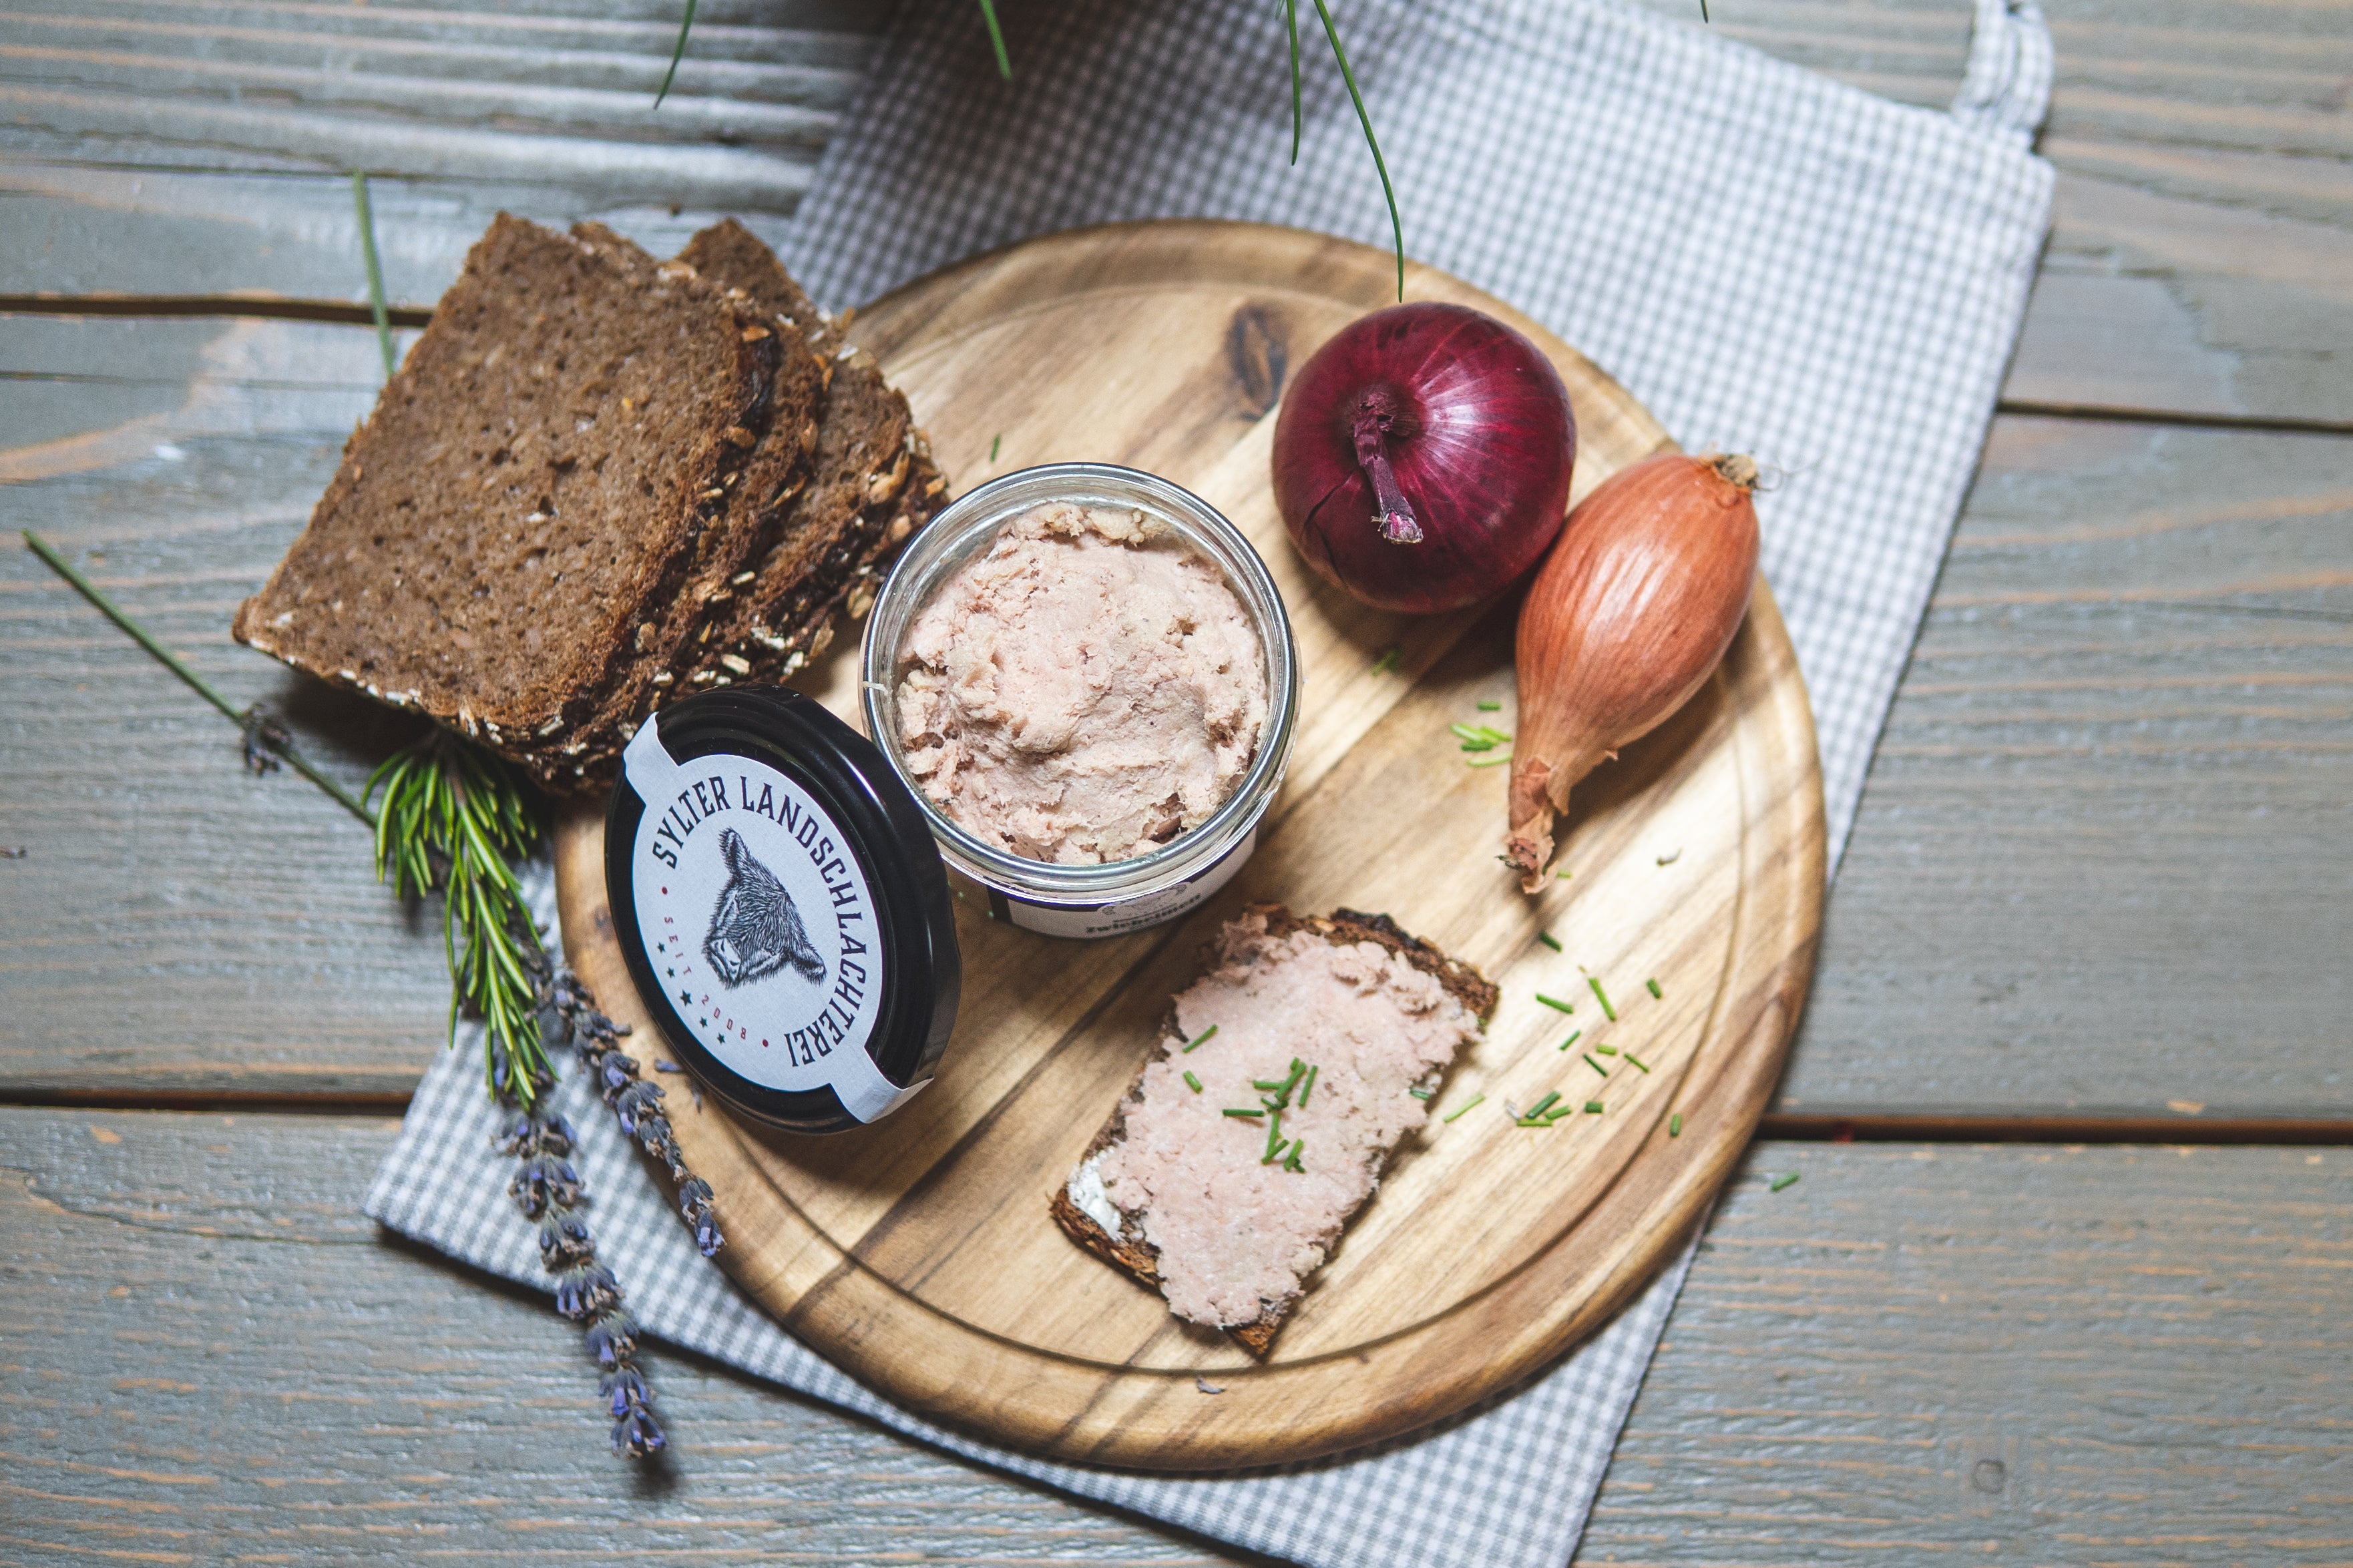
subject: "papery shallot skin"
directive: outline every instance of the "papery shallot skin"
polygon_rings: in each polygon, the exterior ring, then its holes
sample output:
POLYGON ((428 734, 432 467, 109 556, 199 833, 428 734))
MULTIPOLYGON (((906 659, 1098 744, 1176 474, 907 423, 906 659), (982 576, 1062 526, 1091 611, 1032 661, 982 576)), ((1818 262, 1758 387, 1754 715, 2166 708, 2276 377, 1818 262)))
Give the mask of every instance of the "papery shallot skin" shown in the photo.
POLYGON ((1516 663, 1519 700, 1504 860, 1521 873, 1524 890, 1539 891, 1555 847, 1551 834, 1556 814, 1566 809, 1571 788, 1602 761, 1658 726, 1694 695, 1719 665, 1746 613, 1755 587, 1760 542, 1752 496, 1757 467, 1746 458, 1663 453, 1632 465, 1601 484, 1577 507, 1532 583, 1517 622, 1516 663))

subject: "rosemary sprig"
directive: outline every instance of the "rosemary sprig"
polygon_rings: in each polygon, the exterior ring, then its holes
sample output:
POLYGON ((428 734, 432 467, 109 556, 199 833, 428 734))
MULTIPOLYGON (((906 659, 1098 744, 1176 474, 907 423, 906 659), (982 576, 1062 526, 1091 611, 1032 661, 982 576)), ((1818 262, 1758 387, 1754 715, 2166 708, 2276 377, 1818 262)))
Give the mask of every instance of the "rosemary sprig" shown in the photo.
POLYGON ((362 798, 373 802, 380 786, 384 800, 376 817, 376 871, 399 895, 420 897, 439 886, 443 893, 443 932, 453 984, 449 1026, 452 1041, 462 1009, 470 1005, 486 1023, 485 1077, 492 1095, 510 1095, 528 1109, 549 1073, 538 1022, 538 999, 528 964, 536 938, 508 858, 528 854, 542 830, 519 783, 502 762, 446 731, 437 730, 386 759, 372 774, 362 798))

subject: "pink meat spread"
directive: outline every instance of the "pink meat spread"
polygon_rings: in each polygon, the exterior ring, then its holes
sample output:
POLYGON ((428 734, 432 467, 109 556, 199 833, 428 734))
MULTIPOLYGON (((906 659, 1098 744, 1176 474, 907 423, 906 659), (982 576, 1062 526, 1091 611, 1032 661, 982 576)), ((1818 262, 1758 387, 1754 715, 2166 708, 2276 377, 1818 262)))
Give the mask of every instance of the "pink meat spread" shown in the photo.
POLYGON ((1304 931, 1274 937, 1260 914, 1224 926, 1220 963, 1176 998, 1177 1029, 1143 1075, 1139 1099, 1126 1105, 1124 1136, 1073 1174, 1072 1197, 1092 1185, 1153 1246, 1171 1311, 1202 1325, 1239 1327, 1288 1303, 1331 1251, 1348 1218, 1372 1194, 1387 1155, 1401 1138, 1425 1124, 1427 1107, 1409 1091, 1434 1087, 1457 1049, 1478 1036, 1479 1018, 1434 978, 1371 942, 1337 944, 1304 931), (1316 1069, 1311 1088, 1281 1114, 1280 1135, 1299 1140, 1299 1170, 1265 1161, 1268 1122, 1222 1116, 1224 1109, 1261 1105, 1253 1082, 1284 1079, 1294 1057, 1316 1069), (1182 1045, 1213 1027, 1216 1033, 1186 1054, 1182 1045), (1196 1094, 1183 1078, 1189 1069, 1204 1087, 1196 1094))
POLYGON ((1007 522, 989 547, 956 571, 915 617, 907 639, 895 707, 907 770, 944 815, 984 841, 1031 860, 1080 864, 1122 860, 1151 850, 1209 817, 1250 771, 1269 707, 1263 652, 1248 612, 1218 570, 1166 525, 1134 509, 1048 503, 1007 522))

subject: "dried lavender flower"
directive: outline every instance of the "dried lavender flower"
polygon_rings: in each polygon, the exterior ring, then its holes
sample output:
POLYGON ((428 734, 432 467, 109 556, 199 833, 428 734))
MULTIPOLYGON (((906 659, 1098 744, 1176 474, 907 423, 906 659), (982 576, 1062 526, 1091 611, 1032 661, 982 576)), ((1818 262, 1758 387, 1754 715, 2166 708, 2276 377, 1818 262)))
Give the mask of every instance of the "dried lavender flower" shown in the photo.
POLYGON ((596 1009, 593 996, 576 976, 565 970, 553 969, 544 973, 542 1037, 554 1046, 568 1041, 615 1115, 620 1130, 665 1167, 676 1187, 681 1215, 692 1231, 699 1252, 708 1258, 723 1247, 725 1239, 713 1215, 712 1187, 690 1171, 666 1113, 660 1110, 665 1089, 640 1076, 637 1063, 618 1044, 627 1030, 596 1009))

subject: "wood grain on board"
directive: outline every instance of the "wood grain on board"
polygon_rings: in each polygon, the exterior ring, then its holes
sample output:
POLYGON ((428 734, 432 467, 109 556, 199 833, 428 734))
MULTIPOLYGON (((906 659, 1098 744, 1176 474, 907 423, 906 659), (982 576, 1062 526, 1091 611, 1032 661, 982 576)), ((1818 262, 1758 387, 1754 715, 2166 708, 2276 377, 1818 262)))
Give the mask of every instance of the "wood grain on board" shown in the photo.
MULTIPOLYGON (((545 1300, 375 1233, 355 1207, 394 1131, 385 1119, 0 1110, 0 1411, 6 1415, 0 1554, 30 1564, 275 1556, 308 1563, 379 1563, 391 1550, 423 1559, 613 1563, 684 1556, 716 1561, 1237 1563, 1261 1560, 981 1469, 727 1369, 657 1345, 646 1357, 674 1447, 668 1463, 637 1470, 606 1450, 592 1366, 545 1300)), ((1727 1190, 1601 1488, 1578 1562, 1851 1568, 1907 1561, 2322 1565, 2343 1562, 2353 1457, 2343 1434, 2353 1330, 2340 1306, 2353 1252, 2353 1156, 2340 1150, 1953 1147, 1761 1143, 1727 1190)))
MULTIPOLYGON (((1285 779, 1247 868, 1195 916, 1116 942, 1059 942, 987 919, 977 893, 958 906, 966 985, 949 1052, 930 1089, 884 1122, 826 1140, 761 1134, 709 1103, 674 1119, 690 1165, 717 1190, 731 1275, 806 1342, 913 1409, 1020 1447, 1096 1462, 1187 1470, 1307 1457, 1426 1425, 1532 1373, 1597 1327, 1672 1255, 1746 1143, 1773 1085, 1810 975, 1823 874, 1820 784, 1810 710, 1779 616, 1763 590, 1722 671, 1689 708, 1580 792, 1557 878, 1529 900, 1499 861, 1504 770, 1470 767, 1445 729, 1512 693, 1510 610, 1412 618, 1369 610, 1316 579, 1290 548, 1272 500, 1268 449, 1285 371, 1394 289, 1390 258, 1368 247, 1282 228, 1208 222, 1115 226, 1020 245, 915 283, 875 304, 854 328, 909 398, 949 474, 1084 458, 1144 467, 1200 493, 1253 540, 1285 598, 1299 654, 1303 711, 1285 779), (1220 921, 1264 901, 1380 910, 1497 981, 1506 1000, 1431 1104, 1486 1103, 1412 1140, 1260 1363, 1070 1243, 1045 1208, 1157 1039, 1156 1025, 1220 921), (1553 1091, 1607 1109, 1546 1131, 1514 1128, 1514 1110, 1553 1091), (1536 989, 1583 996, 1585 967, 1616 994, 1619 1020, 1590 1000, 1572 1020, 1535 1001, 1536 989), (1640 1057, 1607 1078, 1561 1042, 1575 1029, 1640 1057)), ((666 1047, 637 1001, 604 904, 602 806, 561 819, 555 858, 567 955, 649 1068, 666 1047)), ((1665 444, 1655 422, 1573 351, 1466 284, 1415 268, 1406 295, 1472 304, 1512 320, 1556 361, 1579 412, 1578 494, 1665 444)))
MULTIPOLYGON (((2353 503, 2344 492, 2353 440, 2007 417, 1999 418, 1825 914, 1826 960, 1785 1082, 1784 1109, 1862 1118, 1940 1110, 2170 1117, 2177 1100, 2215 1117, 2353 1117, 2341 1049, 2353 836, 2341 829, 2353 780, 2342 722, 2353 669, 2353 503)), ((437 925, 405 913, 372 879, 362 831, 300 780, 244 776, 232 731, 13 543, 0 553, 0 846, 31 851, 0 868, 0 1091, 49 1095, 406 1095, 441 1037, 447 991, 437 925)), ((236 700, 287 705, 311 749, 351 784, 409 731, 392 715, 297 679, 227 639, 227 617, 294 538, 382 374, 369 331, 294 321, 13 318, 0 331, 0 464, 10 524, 40 529, 236 700)))

